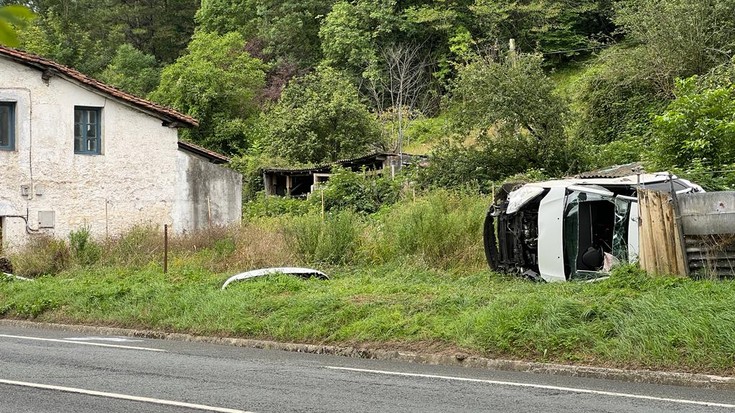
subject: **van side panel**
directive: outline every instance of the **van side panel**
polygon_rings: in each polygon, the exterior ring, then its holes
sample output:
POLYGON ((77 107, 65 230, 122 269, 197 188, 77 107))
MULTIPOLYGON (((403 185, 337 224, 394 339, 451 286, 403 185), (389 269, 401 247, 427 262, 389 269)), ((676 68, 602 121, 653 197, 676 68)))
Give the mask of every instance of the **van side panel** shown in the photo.
POLYGON ((566 188, 562 187, 553 187, 549 192, 542 200, 539 207, 538 222, 538 257, 539 271, 542 278, 548 282, 566 281, 564 268, 563 227, 563 218, 566 188))
POLYGON ((628 262, 636 262, 639 258, 639 210, 637 202, 631 202, 629 214, 628 237, 628 262))

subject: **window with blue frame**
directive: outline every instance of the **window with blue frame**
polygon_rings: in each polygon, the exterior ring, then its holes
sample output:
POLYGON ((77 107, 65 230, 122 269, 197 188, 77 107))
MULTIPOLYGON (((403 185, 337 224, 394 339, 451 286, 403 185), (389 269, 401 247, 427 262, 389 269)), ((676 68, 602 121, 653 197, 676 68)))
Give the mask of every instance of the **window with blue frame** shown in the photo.
POLYGON ((15 102, 0 102, 0 150, 15 150, 15 102))
POLYGON ((75 106, 74 115, 74 150, 76 154, 84 154, 95 155, 101 153, 101 108, 75 106))

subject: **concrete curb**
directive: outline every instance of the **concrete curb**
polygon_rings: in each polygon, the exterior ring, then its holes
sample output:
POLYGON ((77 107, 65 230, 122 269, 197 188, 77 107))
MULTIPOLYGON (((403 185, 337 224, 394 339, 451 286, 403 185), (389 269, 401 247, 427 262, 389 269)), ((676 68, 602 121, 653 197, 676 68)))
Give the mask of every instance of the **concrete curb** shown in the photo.
POLYGON ((579 377, 620 380, 632 382, 730 390, 735 390, 735 377, 728 377, 704 374, 642 370, 631 370, 586 366, 580 366, 486 358, 462 354, 448 355, 408 352, 375 348, 345 347, 322 345, 302 344, 235 338, 198 336, 178 333, 168 333, 159 331, 44 323, 38 323, 29 321, 0 319, 0 326, 31 328, 43 328, 93 334, 162 339, 178 341, 199 342, 232 346, 340 356, 357 358, 398 361, 423 364, 458 366, 506 371, 523 372, 579 377))

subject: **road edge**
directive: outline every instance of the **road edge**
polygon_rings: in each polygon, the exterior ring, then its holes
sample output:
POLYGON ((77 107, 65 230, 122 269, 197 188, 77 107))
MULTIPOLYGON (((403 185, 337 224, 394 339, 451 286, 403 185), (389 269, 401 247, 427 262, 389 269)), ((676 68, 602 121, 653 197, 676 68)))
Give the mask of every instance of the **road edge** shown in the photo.
POLYGON ((496 359, 487 358, 462 354, 448 355, 412 352, 359 347, 289 343, 238 338, 199 336, 188 334, 146 330, 36 322, 23 320, 0 319, 0 326, 31 328, 44 328, 102 335, 121 336, 207 343, 252 348, 318 354, 324 354, 366 359, 391 360, 422 364, 458 366, 496 370, 603 379, 621 380, 630 382, 731 390, 735 390, 735 377, 722 376, 694 373, 657 371, 653 370, 628 370, 624 369, 496 359))

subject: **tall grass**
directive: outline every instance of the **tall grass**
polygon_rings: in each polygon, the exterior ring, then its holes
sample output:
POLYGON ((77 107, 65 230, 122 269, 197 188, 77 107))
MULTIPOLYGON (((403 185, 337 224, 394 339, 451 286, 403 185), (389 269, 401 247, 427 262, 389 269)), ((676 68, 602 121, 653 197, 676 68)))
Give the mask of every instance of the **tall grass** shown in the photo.
MULTIPOLYGON (((428 268, 470 270, 484 269, 481 226, 488 200, 481 196, 458 192, 437 191, 381 209, 379 213, 370 215, 338 210, 322 215, 316 211, 272 217, 250 218, 239 227, 213 227, 205 230, 172 236, 169 244, 171 264, 213 271, 242 271, 259 267, 292 265, 370 265, 394 263, 408 263, 428 268)), ((102 240, 94 240, 84 227, 71 233, 68 241, 39 237, 23 251, 11 256, 18 274, 30 276, 51 275, 74 268, 100 266, 109 267, 144 268, 149 265, 162 263, 164 246, 162 228, 141 225, 121 235, 102 240)))
POLYGON ((440 190, 431 193, 414 201, 396 205, 383 211, 376 219, 378 225, 371 227, 372 232, 363 252, 368 260, 377 263, 385 263, 401 260, 428 267, 444 269, 458 268, 474 270, 484 267, 483 255, 482 226, 485 211, 489 202, 485 197, 458 192, 453 192, 440 190))
POLYGON ((35 277, 48 274, 57 274, 69 268, 72 262, 72 254, 69 245, 62 239, 58 239, 45 235, 38 235, 33 238, 22 252, 9 255, 9 258, 17 274, 23 275, 29 277, 35 277))
MULTIPOLYGON (((164 235, 162 229, 151 226, 142 226, 134 228, 122 235, 102 240, 96 240, 83 230, 72 232, 69 241, 42 236, 34 239, 22 250, 10 255, 16 274, 29 277, 58 274, 83 268, 113 268, 142 269, 152 265, 162 268, 164 256, 164 235)), ((289 243, 282 228, 251 224, 235 227, 215 227, 190 233, 170 236, 169 245, 169 266, 193 268, 200 270, 219 272, 223 271, 238 272, 260 267, 295 265, 301 262, 294 249, 289 243)))
POLYGON ((364 226, 362 218, 358 214, 348 211, 339 211, 330 213, 323 217, 317 214, 312 214, 296 218, 287 226, 287 232, 294 241, 297 252, 307 261, 312 263, 343 264, 351 263, 354 255, 360 246, 360 234, 364 226))

